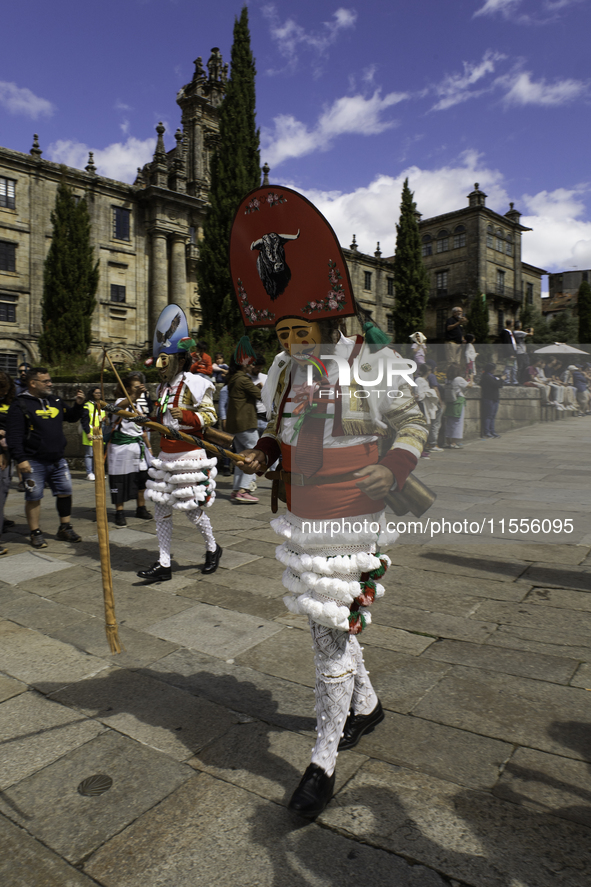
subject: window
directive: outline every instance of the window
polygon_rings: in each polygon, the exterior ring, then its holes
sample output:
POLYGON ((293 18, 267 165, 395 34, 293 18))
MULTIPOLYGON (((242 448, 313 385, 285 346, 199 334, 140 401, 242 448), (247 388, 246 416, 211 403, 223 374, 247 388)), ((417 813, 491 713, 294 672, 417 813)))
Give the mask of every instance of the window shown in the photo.
POLYGON ((496 232, 495 245, 495 249, 500 252, 504 252, 504 236, 503 232, 498 228, 496 232))
POLYGON ((448 313, 446 309, 437 309, 436 314, 436 336, 440 339, 444 337, 445 333, 445 326, 448 313))
POLYGON ((18 299, 18 296, 6 293, 0 293, 0 322, 7 322, 16 323, 16 303, 18 299))
POLYGON ((439 253, 449 250, 449 239, 447 230, 441 230, 437 235, 437 241, 436 252, 439 253))
POLYGON ((584 282, 588 282, 589 280, 589 272, 585 271, 583 272, 582 273, 582 281, 584 282))
POLYGON ((497 315, 498 313, 498 335, 500 335, 505 328, 504 310, 498 310, 497 315))
POLYGON ((131 211, 120 207, 113 207, 113 238, 119 240, 130 241, 130 221, 131 211))
POLYGON ((526 285, 526 303, 532 305, 534 300, 534 288, 533 283, 529 282, 526 285))
POLYGON ((371 290, 372 286, 372 272, 365 271, 364 274, 364 289, 367 290, 371 290))
POLYGON ((17 375, 18 367, 23 361, 19 359, 20 355, 18 353, 5 351, 0 351, 0 370, 3 371, 12 377, 17 375))
POLYGON ((514 255, 513 254, 513 244, 509 242, 506 242, 505 247, 505 253, 510 256, 514 255))
POLYGON ((425 235, 422 239, 422 255, 423 257, 432 255, 432 240, 431 235, 425 235))
POLYGON ((394 319, 393 315, 388 315, 387 318, 387 332, 390 334, 394 334, 394 319))
POLYGON ((16 181, 11 179, 0 177, 0 207, 15 209, 15 193, 16 181))
POLYGON ((395 295, 394 284, 394 279, 392 278, 387 278, 387 295, 389 296, 393 296, 395 295))
POLYGON ((448 278, 448 272, 446 269, 445 271, 437 272, 436 275, 436 284, 437 296, 447 296, 448 278))
POLYGON ((487 247, 492 248, 494 248, 493 230, 492 226, 489 225, 487 229, 487 234, 486 241, 487 247))
POLYGON ((499 295, 504 295, 505 291, 505 272, 497 269, 496 284, 496 293, 499 295))
POLYGON ((111 284, 110 289, 110 298, 111 302, 124 303, 126 300, 126 287, 121 285, 111 284))
POLYGON ((5 241, 0 241, 0 271, 16 272, 16 245, 17 244, 5 241))
POLYGON ((196 229, 194 226, 190 226, 189 229, 189 243, 192 244, 196 244, 196 229))
POLYGON ((466 237, 465 233, 458 233, 454 234, 453 243, 453 248, 455 249, 466 246, 466 237))

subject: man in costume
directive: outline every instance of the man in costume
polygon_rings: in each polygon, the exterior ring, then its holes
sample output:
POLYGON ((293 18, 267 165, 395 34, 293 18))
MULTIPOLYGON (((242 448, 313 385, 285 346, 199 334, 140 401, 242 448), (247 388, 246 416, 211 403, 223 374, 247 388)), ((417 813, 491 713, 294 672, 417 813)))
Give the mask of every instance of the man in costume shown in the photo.
POLYGON ((413 362, 404 361, 381 343, 377 348, 362 337, 348 338, 338 331, 338 319, 356 314, 346 263, 330 225, 306 199, 287 188, 263 187, 248 195, 239 208, 233 225, 230 252, 232 278, 246 326, 274 325, 283 351, 274 361, 262 396, 272 419, 254 449, 241 453, 246 471, 261 473, 281 457, 288 512, 271 523, 284 542, 277 547, 277 559, 286 566, 283 583, 290 593, 283 598, 289 611, 309 616, 315 654, 317 734, 312 759, 290 801, 290 808, 305 818, 314 819, 332 798, 337 751, 354 748, 363 736, 384 719, 383 709, 371 684, 356 635, 371 621, 369 606, 385 591, 378 581, 391 562, 379 551, 397 537, 386 532, 383 497, 393 488, 402 489, 420 454, 427 435, 424 417, 411 395, 413 362), (260 258, 264 243, 283 244, 273 256, 260 258), (253 261, 252 250, 259 250, 259 260, 253 261))
MULTIPOLYGON (((202 573, 213 573, 217 568, 223 551, 214 538, 210 520, 203 509, 211 505, 215 498, 216 458, 208 458, 206 451, 197 444, 192 446, 184 440, 161 437, 159 457, 151 461, 145 496, 153 501, 159 547, 159 560, 148 569, 137 573, 140 578, 152 581, 170 580, 172 575, 170 554, 173 510, 183 511, 204 537, 206 548, 206 555, 202 573)), ((214 384, 204 375, 190 374, 191 350, 196 344, 189 338, 186 317, 178 305, 170 304, 162 311, 154 332, 153 354, 160 377, 157 402, 157 421, 166 426, 173 434, 180 431, 194 436, 217 420, 211 394, 214 384)))

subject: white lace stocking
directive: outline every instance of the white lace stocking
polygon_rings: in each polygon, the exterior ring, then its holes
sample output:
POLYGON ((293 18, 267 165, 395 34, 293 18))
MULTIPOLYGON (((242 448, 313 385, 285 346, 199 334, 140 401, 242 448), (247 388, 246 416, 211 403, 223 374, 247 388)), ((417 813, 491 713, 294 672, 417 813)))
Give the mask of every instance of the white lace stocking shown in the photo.
POLYGON ((352 699, 352 709, 355 715, 366 715, 372 713, 378 702, 378 698, 374 690, 364 663, 362 649, 357 638, 353 635, 350 640, 354 659, 356 666, 354 682, 354 687, 352 699))
POLYGON ((317 740, 312 752, 311 762, 322 767, 329 776, 334 772, 338 746, 350 708, 354 688, 356 663, 350 637, 347 633, 320 625, 311 621, 310 624, 315 654, 316 674, 315 690, 317 723, 317 740))
POLYGON ((201 532, 205 542, 207 552, 216 552, 217 545, 213 533, 210 519, 200 507, 191 511, 186 512, 188 518, 201 532))
POLYGON ((154 508, 157 536, 159 544, 159 561, 162 567, 169 567, 171 562, 170 557, 172 534, 172 519, 171 506, 154 502, 154 508))

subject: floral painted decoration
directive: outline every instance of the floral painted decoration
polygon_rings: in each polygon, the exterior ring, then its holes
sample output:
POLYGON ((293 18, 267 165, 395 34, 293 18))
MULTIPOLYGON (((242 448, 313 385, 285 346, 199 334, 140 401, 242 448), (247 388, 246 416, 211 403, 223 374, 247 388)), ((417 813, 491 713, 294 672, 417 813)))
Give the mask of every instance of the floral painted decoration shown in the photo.
POLYGON ((287 199, 282 195, 272 192, 268 192, 266 199, 270 207, 280 204, 286 203, 287 199))
POLYGON ((245 214, 249 214, 256 211, 259 211, 261 203, 258 198, 254 197, 247 206, 245 210, 245 214))
POLYGON ((329 280, 331 285, 331 289, 327 294, 325 299, 310 301, 301 309, 303 313, 311 314, 315 311, 326 311, 343 310, 346 296, 342 283, 341 284, 342 276, 337 265, 333 260, 329 260, 329 280))
POLYGON ((254 323, 261 319, 266 320, 274 320, 275 314, 265 309, 258 311, 249 303, 247 294, 240 278, 237 281, 238 297, 242 308, 248 320, 252 323, 254 323))

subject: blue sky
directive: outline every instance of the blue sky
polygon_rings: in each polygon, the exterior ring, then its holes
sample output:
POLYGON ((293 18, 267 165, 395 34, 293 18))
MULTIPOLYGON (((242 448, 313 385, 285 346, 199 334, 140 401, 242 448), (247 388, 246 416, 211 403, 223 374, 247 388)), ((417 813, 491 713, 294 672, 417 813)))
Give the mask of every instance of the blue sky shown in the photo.
MULTIPOLYGON (((257 63, 257 121, 261 128, 262 158, 272 165, 271 181, 296 187, 312 198, 330 219, 345 246, 355 232, 361 250, 372 253, 378 240, 385 255, 393 254, 402 180, 407 175, 424 218, 463 207, 476 180, 488 195, 488 205, 503 214, 513 200, 532 232, 523 236, 524 259, 549 271, 591 267, 591 178, 589 147, 591 0, 414 0, 365 0, 364 4, 305 0, 253 0, 249 4, 252 44, 257 63)), ((241 0, 103 0, 99 2, 26 0, 3 10, 3 48, 0 63, 0 145, 27 152, 37 131, 46 158, 82 167, 93 149, 100 174, 133 182, 136 167, 150 159, 155 142, 154 125, 163 119, 168 148, 181 118, 175 92, 192 78, 193 60, 218 46, 229 61, 233 22, 242 5, 241 0)))

